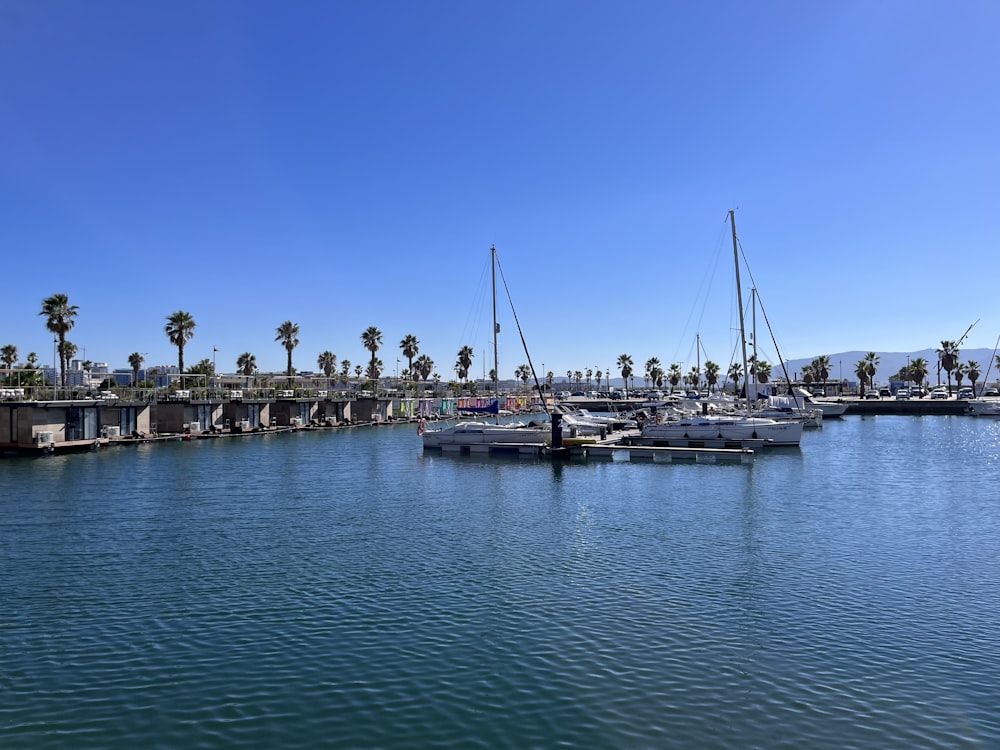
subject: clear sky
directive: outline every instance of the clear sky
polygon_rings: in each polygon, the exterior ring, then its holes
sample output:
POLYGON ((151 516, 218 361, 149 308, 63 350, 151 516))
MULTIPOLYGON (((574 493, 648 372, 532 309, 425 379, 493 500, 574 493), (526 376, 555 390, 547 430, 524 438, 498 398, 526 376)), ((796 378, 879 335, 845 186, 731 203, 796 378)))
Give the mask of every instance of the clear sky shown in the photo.
MULTIPOLYGON (((130 352, 144 352, 147 365, 177 363, 163 327, 170 312, 188 310, 198 324, 184 357, 188 364, 216 355, 219 372, 232 372, 241 352, 253 352, 262 370, 283 370, 286 357, 275 330, 286 319, 301 326, 296 368, 313 371, 323 349, 359 364, 369 361, 360 336, 371 325, 384 334, 379 357, 392 374, 404 335, 413 334, 447 381, 462 345, 474 347, 474 374, 492 357, 488 326, 474 323, 494 243, 534 365, 555 372, 613 368, 619 355, 692 366, 696 343, 725 370, 736 340, 732 245, 725 213, 735 208, 740 242, 759 294, 784 360, 850 351, 905 352, 937 347, 979 321, 962 348, 993 348, 999 334, 997 212, 1000 201, 1000 2, 899 0, 844 2, 592 2, 585 0, 340 2, 3 0, 0 6, 0 244, 3 304, 0 340, 52 362, 52 339, 39 315, 42 298, 61 291, 80 309, 69 337, 88 359, 126 368, 130 352)), ((526 360, 506 305, 500 305, 502 377, 526 360)))

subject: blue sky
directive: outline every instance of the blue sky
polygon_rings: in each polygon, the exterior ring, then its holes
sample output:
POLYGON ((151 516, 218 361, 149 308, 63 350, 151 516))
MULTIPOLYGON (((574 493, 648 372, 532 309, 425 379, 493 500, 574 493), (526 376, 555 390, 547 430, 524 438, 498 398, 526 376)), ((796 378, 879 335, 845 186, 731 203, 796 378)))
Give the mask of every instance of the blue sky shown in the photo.
MULTIPOLYGON (((185 362, 216 356, 219 371, 232 372, 240 352, 254 352, 261 370, 284 370, 285 355, 274 330, 287 319, 301 326, 295 366, 312 371, 323 349, 356 363, 368 362, 359 336, 370 325, 383 332, 382 362, 392 373, 402 337, 413 333, 446 381, 462 345, 475 349, 474 374, 492 357, 480 290, 495 245, 533 363, 553 372, 613 368, 619 355, 692 366, 698 337, 705 357, 727 366, 737 337, 728 209, 736 209, 738 231, 754 282, 781 352, 763 346, 763 359, 794 359, 854 350, 902 353, 936 347, 978 321, 962 348, 994 348, 1000 328, 996 218, 1000 169, 1000 57, 996 53, 1000 5, 993 2, 548 2, 71 2, 7 0, 0 7, 0 228, 4 299, 0 341, 52 361, 52 341, 38 313, 43 297, 62 291, 80 310, 71 339, 89 359, 124 368, 131 351, 144 352, 149 365, 177 362, 163 329, 168 314, 186 309, 198 322, 185 362)), ((501 374, 507 378, 526 359, 506 307, 501 305, 501 374)))

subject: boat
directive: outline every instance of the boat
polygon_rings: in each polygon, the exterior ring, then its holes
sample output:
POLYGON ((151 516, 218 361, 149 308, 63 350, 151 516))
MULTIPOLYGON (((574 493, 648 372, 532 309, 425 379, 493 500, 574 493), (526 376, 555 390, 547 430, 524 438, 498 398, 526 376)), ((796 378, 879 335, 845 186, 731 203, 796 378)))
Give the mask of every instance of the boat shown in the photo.
POLYGON ((967 402, 967 410, 973 416, 1000 418, 1000 400, 993 398, 979 397, 981 398, 969 399, 967 402))
POLYGON ((846 403, 820 397, 815 397, 806 390, 801 388, 794 389, 794 395, 804 403, 806 407, 821 410, 823 418, 838 418, 843 416, 846 412, 849 405, 846 403))
POLYGON ((436 429, 427 429, 427 422, 422 419, 418 425, 418 435, 422 438, 423 448, 460 448, 466 446, 480 446, 549 445, 552 440, 552 423, 512 421, 500 424, 500 403, 498 378, 499 360, 497 335, 499 331, 496 314, 496 271, 498 263, 495 246, 491 246, 490 252, 493 311, 494 398, 488 406, 464 409, 468 411, 494 414, 494 422, 464 420, 436 429))
MULTIPOLYGON (((643 439, 670 441, 686 440, 691 441, 720 440, 729 441, 762 440, 769 446, 799 446, 804 428, 804 420, 794 418, 778 420, 754 415, 747 405, 747 412, 743 415, 709 413, 709 405, 705 404, 705 413, 695 416, 683 416, 678 419, 655 419, 644 426, 641 433, 643 439)), ((740 325, 740 336, 744 372, 748 372, 746 333, 740 279, 740 265, 734 211, 729 210, 729 219, 731 223, 740 325)))

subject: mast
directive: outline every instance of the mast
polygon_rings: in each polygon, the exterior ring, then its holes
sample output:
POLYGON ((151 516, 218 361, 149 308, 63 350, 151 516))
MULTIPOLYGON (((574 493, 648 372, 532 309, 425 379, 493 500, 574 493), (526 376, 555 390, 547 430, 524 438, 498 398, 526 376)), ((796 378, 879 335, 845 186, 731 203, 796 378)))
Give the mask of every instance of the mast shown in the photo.
POLYGON ((494 415, 495 423, 499 425, 499 376, 498 353, 498 340, 499 326, 497 322, 496 301, 496 254, 495 245, 491 245, 491 273, 492 295, 493 339, 494 364, 493 373, 493 386, 494 396, 496 400, 497 413, 494 415))
POLYGON ((738 303, 740 327, 740 334, 742 358, 743 363, 745 387, 749 413, 749 385, 748 380, 749 374, 747 358, 747 353, 744 312, 742 302, 742 298, 737 234, 736 232, 734 210, 729 210, 729 218, 731 224, 738 303))

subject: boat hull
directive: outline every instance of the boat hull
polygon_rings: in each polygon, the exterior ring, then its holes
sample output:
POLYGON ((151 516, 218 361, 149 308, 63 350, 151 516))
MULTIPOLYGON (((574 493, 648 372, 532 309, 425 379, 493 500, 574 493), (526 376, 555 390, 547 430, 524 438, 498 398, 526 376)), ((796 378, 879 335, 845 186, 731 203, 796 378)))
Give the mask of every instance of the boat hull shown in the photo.
POLYGON ((738 419, 714 418, 710 416, 697 419, 688 419, 648 425, 642 431, 641 437, 662 440, 726 440, 731 441, 764 439, 767 445, 776 446, 799 446, 803 430, 803 423, 795 421, 778 421, 754 418, 738 419))

